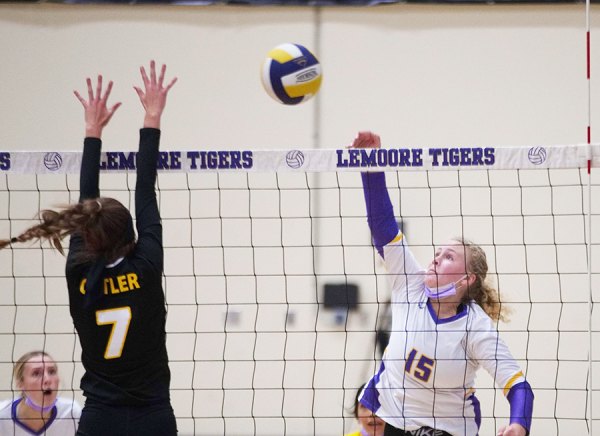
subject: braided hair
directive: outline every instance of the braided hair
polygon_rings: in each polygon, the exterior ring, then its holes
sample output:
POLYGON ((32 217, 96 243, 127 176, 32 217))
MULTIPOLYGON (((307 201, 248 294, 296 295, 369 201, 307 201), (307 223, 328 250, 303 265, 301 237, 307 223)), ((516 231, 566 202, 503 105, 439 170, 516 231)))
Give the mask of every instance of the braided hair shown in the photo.
POLYGON ((38 215, 41 222, 29 228, 19 235, 10 239, 0 240, 0 249, 17 242, 22 243, 32 240, 46 240, 64 256, 62 240, 66 237, 75 233, 80 233, 85 243, 85 249, 79 256, 77 260, 82 262, 96 259, 102 257, 111 261, 128 254, 132 250, 136 240, 131 234, 131 215, 122 203, 112 198, 101 197, 62 207, 58 210, 43 209, 38 215))

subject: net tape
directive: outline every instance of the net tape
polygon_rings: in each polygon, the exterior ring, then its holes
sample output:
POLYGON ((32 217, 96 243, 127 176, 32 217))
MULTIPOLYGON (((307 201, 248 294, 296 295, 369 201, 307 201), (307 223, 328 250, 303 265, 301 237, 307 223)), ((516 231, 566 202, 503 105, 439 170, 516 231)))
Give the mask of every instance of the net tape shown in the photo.
MULTIPOLYGON (((555 169, 578 168, 595 167, 600 167, 600 144, 588 145, 563 145, 518 147, 512 146, 490 147, 455 147, 356 149, 318 149, 304 150, 298 149, 264 150, 183 150, 161 151, 157 164, 159 171, 176 172, 219 172, 223 171, 262 172, 295 172, 355 171, 376 170, 380 171, 451 170, 474 170, 555 169)), ((29 174, 74 174, 79 173, 82 153, 70 151, 6 152, 0 151, 0 173, 29 174)), ((101 159, 101 171, 114 172, 135 170, 136 151, 103 151, 101 159)))

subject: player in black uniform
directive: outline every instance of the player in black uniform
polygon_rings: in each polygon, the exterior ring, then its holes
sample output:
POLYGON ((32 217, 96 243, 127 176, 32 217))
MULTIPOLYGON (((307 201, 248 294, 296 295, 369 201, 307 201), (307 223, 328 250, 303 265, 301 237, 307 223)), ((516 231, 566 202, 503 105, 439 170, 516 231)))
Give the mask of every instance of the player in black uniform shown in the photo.
POLYGON ((163 264, 162 227, 155 193, 156 169, 160 132, 160 121, 168 93, 176 79, 164 85, 165 68, 164 64, 158 76, 152 60, 148 78, 144 66, 140 69, 145 89, 135 88, 145 110, 144 124, 140 132, 135 199, 137 242, 130 212, 117 200, 99 196, 99 172, 102 131, 120 104, 108 108, 106 103, 112 88, 112 81, 102 93, 102 76, 98 77, 95 95, 90 78, 87 80, 88 100, 75 91, 85 110, 86 133, 81 167, 79 203, 59 211, 45 210, 40 213, 42 222, 9 241, 0 241, 0 246, 32 239, 48 239, 62 252, 61 239, 71 234, 66 270, 71 315, 82 346, 82 361, 85 372, 80 384, 86 399, 77 434, 83 436, 108 435, 145 435, 168 436, 177 434, 175 417, 170 402, 169 387, 170 383, 165 328, 166 314, 162 278, 163 264))

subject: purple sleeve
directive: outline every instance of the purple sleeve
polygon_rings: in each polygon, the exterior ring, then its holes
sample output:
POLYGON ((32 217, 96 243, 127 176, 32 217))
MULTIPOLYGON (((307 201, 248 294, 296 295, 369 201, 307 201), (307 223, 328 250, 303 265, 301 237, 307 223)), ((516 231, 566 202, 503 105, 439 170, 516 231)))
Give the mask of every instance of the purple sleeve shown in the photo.
POLYGON ((367 218, 373 241, 373 243, 379 253, 383 258, 383 247, 395 238, 398 234, 399 228, 394 216, 394 212, 386 185, 385 174, 381 172, 374 173, 361 173, 367 213, 367 218))
POLYGON ((527 434, 529 434, 531 425, 533 408, 534 395, 530 385, 526 380, 511 387, 507 396, 510 406, 510 423, 517 423, 523 426, 527 430, 527 434))

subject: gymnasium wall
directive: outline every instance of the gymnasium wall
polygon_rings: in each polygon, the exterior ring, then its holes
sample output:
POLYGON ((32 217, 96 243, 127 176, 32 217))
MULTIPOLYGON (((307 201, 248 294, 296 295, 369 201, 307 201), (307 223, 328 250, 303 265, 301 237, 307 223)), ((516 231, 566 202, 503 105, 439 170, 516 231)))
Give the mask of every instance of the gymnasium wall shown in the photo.
MULTIPOLYGON (((588 118, 584 5, 402 5, 328 8, 217 6, 131 6, 44 4, 28 5, 0 4, 0 120, 0 150, 80 150, 84 131, 83 110, 71 91, 84 90, 85 78, 100 73, 115 82, 111 100, 124 102, 103 134, 104 150, 135 150, 143 112, 132 86, 140 83, 138 68, 152 59, 168 65, 168 75, 180 78, 169 97, 162 125, 162 150, 334 148, 348 144, 359 129, 380 132, 385 147, 442 146, 541 145, 585 143, 590 122, 594 141, 600 114, 594 107, 600 84, 592 79, 592 117, 588 118), (294 108, 272 102, 260 85, 260 66, 268 50, 283 42, 298 42, 313 50, 323 65, 323 85, 317 98, 294 108)), ((170 356, 174 359, 173 402, 182 434, 219 434, 223 419, 193 422, 190 416, 191 387, 212 389, 223 380, 239 397, 202 396, 193 407, 196 417, 217 415, 225 401, 230 418, 226 434, 243 435, 299 434, 337 435, 352 428, 352 418, 342 419, 344 408, 351 405, 355 389, 376 364, 361 361, 374 355, 372 336, 359 331, 374 328, 379 311, 376 303, 349 319, 352 336, 325 317, 315 320, 314 291, 313 282, 285 290, 288 296, 295 291, 297 329, 322 328, 320 339, 311 334, 293 336, 297 357, 316 356, 325 363, 296 365, 297 383, 309 383, 307 397, 298 397, 295 404, 256 410, 256 414, 280 412, 290 418, 286 422, 240 418, 249 410, 246 395, 254 385, 265 387, 265 405, 274 401, 267 390, 295 380, 284 380, 278 365, 261 367, 262 374, 242 364, 227 371, 217 357, 243 361, 261 351, 264 356, 279 356, 285 335, 272 335, 248 350, 258 328, 284 330, 285 307, 274 307, 271 313, 247 305, 258 295, 279 302, 278 283, 255 290, 256 283, 237 282, 228 286, 230 306, 218 305, 225 297, 220 283, 214 282, 215 294, 205 295, 188 281, 167 278, 167 301, 174 303, 168 322, 170 356), (196 292, 205 304, 196 326, 206 334, 191 358, 189 353, 196 337, 174 334, 187 329, 186 320, 194 321, 196 292), (357 360, 345 366, 342 379, 339 365, 326 361, 343 356, 357 360), (222 335, 227 314, 231 333, 225 350, 222 335), (328 380, 345 387, 328 397, 328 380), (311 397, 313 387, 323 387, 323 396, 311 397), (190 359, 207 360, 193 367, 190 359)), ((0 359, 0 392, 9 398, 11 361, 27 350, 43 346, 61 362, 62 388, 77 391, 82 370, 76 362, 79 353, 67 307, 16 310, 16 305, 40 301, 66 303, 61 256, 50 252, 31 257, 8 257, 7 250, 0 254, 1 275, 25 275, 44 266, 51 279, 21 279, 15 293, 13 280, 3 280, 0 359)), ((165 225, 165 240, 172 244, 165 270, 176 275, 189 259, 187 234, 179 234, 182 223, 174 220, 165 225)), ((388 292, 384 279, 361 275, 357 276, 365 302, 383 302, 388 292)), ((75 197, 65 192, 15 206, 19 217, 33 216, 38 210, 75 197)), ((226 206, 231 216, 248 214, 243 192, 248 181, 233 174, 220 180, 243 193, 226 206)), ((592 7, 591 70, 594 76, 599 66, 600 6, 592 7)), ((128 199, 120 190, 129 182, 123 174, 103 176, 104 191, 128 199)), ((177 218, 183 197, 163 196, 163 216, 177 218)), ((364 220, 354 220, 349 227, 360 243, 368 244, 369 237, 364 220)), ((526 358, 529 345, 524 335, 506 336, 521 358, 526 358)), ((427 244, 442 242, 436 237, 414 235, 424 248, 418 253, 424 263, 430 254, 427 244)), ((364 213, 359 190, 347 198, 349 211, 364 213)), ((179 178, 161 175, 162 188, 186 186, 179 178)), ((355 254, 357 261, 370 258, 375 269, 382 271, 368 247, 355 254)), ((514 318, 518 329, 531 321, 530 312, 517 312, 514 318)), ((214 174, 193 179, 200 187, 217 184, 214 174)), ((192 268, 199 271, 215 259, 207 252, 192 268)), ((271 175, 255 176, 258 185, 273 186, 271 175)), ((316 202, 324 216, 331 204, 325 196, 316 202)), ((341 183, 357 188, 358 175, 350 175, 341 183)), ((317 268, 327 269, 327 255, 317 256, 317 268)), ((318 182, 327 186, 339 183, 329 174, 318 182)), ((254 207, 270 211, 269 197, 254 207)), ((319 238, 327 239, 327 221, 323 220, 319 238)), ((196 242, 211 239, 199 227, 196 242)), ((494 393, 483 395, 489 412, 494 393)), ((232 220, 230 229, 235 236, 243 233, 232 220)), ((494 434, 491 421, 481 434, 494 434)), ((293 262, 301 265, 305 260, 301 254, 293 262)), ((578 409, 577 400, 563 406, 578 409)), ((576 313, 568 319, 577 324, 576 313)))

